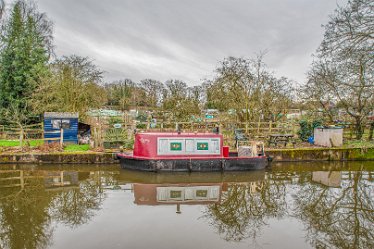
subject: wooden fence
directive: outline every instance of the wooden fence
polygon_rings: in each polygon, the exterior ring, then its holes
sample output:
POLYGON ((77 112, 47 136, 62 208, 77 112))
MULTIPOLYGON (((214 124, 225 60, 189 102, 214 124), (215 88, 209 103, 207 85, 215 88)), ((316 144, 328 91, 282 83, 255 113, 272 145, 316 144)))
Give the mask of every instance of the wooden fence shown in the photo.
MULTIPOLYGON (((230 122, 160 122, 156 123, 148 122, 125 122, 121 124, 121 128, 114 128, 113 124, 105 123, 100 123, 94 127, 91 126, 91 139, 95 142, 95 146, 103 146, 104 142, 111 143, 123 143, 124 141, 133 139, 135 132, 145 131, 150 132, 174 132, 178 130, 185 132, 212 132, 215 128, 219 127, 220 132, 229 143, 233 142, 235 129, 241 129, 250 139, 266 141, 270 134, 290 134, 297 138, 297 133, 301 127, 297 121, 281 122, 244 122, 240 123, 230 122)), ((25 140, 29 141, 36 140, 44 140, 43 123, 33 125, 25 126, 23 130, 25 140)), ((0 124, 0 139, 9 140, 18 140, 21 135, 21 129, 14 127, 6 127, 0 124)), ((346 125, 344 129, 344 140, 350 140, 355 139, 354 125, 346 125)), ((365 127, 365 131, 363 139, 367 139, 369 135, 370 125, 369 122, 365 127)), ((46 140, 50 141, 60 141, 60 138, 54 138, 46 140)))
POLYGON ((23 131, 18 127, 12 127, 1 125, 0 126, 0 139, 9 140, 15 140, 19 139, 22 134, 22 132, 25 139, 43 139, 43 127, 42 123, 37 123, 39 124, 28 125, 23 127, 23 131))
POLYGON ((225 122, 225 123, 212 122, 208 123, 180 122, 154 124, 147 122, 143 122, 139 123, 136 123, 136 126, 132 124, 132 128, 143 131, 176 131, 179 129, 184 132, 212 132, 214 128, 219 128, 222 133, 226 133, 230 132, 233 134, 235 129, 240 129, 244 132, 251 137, 255 137, 259 138, 266 137, 271 134, 277 133, 286 134, 291 134, 296 135, 299 128, 298 123, 294 122, 258 122, 236 123, 225 122))
MULTIPOLYGON (((29 125, 25 126, 21 129, 16 127, 9 127, 2 125, 0 125, 0 139, 5 140, 19 140, 22 135, 23 139, 23 140, 28 142, 35 141, 59 141, 61 144, 61 137, 57 138, 44 138, 44 131, 42 122, 37 124, 29 125)), ((52 133, 55 132, 60 133, 60 131, 52 131, 48 133, 52 133)))

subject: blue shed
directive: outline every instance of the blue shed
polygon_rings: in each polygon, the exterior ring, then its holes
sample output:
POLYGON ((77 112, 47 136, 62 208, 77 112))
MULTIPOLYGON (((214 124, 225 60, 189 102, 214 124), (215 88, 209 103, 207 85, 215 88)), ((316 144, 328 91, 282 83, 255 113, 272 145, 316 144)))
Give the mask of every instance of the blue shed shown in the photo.
POLYGON ((79 113, 72 113, 62 112, 64 113, 56 112, 45 112, 44 115, 44 139, 53 138, 60 138, 61 134, 61 129, 63 129, 63 137, 64 143, 78 143, 78 123, 79 113))

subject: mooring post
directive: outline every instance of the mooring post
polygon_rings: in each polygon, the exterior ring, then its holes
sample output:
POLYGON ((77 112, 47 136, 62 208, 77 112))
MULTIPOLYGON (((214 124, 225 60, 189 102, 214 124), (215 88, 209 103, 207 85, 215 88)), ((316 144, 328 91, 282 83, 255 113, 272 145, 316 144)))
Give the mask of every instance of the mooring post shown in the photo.
POLYGON ((176 213, 179 214, 181 214, 182 213, 180 208, 180 204, 177 204, 177 209, 176 213))

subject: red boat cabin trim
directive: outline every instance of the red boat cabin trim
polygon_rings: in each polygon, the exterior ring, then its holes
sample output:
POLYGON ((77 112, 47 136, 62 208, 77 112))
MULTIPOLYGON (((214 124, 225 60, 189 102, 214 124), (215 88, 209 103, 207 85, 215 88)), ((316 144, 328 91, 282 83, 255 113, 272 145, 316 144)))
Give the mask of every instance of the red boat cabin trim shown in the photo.
POLYGON ((204 157, 198 156, 171 156, 165 157, 167 156, 159 157, 143 157, 130 155, 122 153, 117 155, 124 158, 140 160, 166 160, 164 159, 173 160, 190 160, 188 159, 194 160, 198 160, 217 159, 236 160, 248 159, 255 158, 267 158, 266 156, 262 156, 242 157, 229 157, 205 156, 204 157))

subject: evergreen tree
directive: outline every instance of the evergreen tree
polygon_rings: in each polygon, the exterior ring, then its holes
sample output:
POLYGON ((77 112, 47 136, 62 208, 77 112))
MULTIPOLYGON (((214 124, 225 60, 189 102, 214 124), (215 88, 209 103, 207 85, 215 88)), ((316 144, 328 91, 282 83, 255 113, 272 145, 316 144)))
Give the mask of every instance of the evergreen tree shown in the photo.
POLYGON ((20 110, 25 110, 27 103, 33 92, 39 84, 41 78, 48 73, 47 63, 49 58, 51 39, 51 24, 47 19, 45 15, 38 12, 35 6, 24 1, 17 1, 14 5, 8 20, 5 21, 1 39, 0 64, 0 108, 7 109, 10 105, 14 105, 18 106, 20 110))

